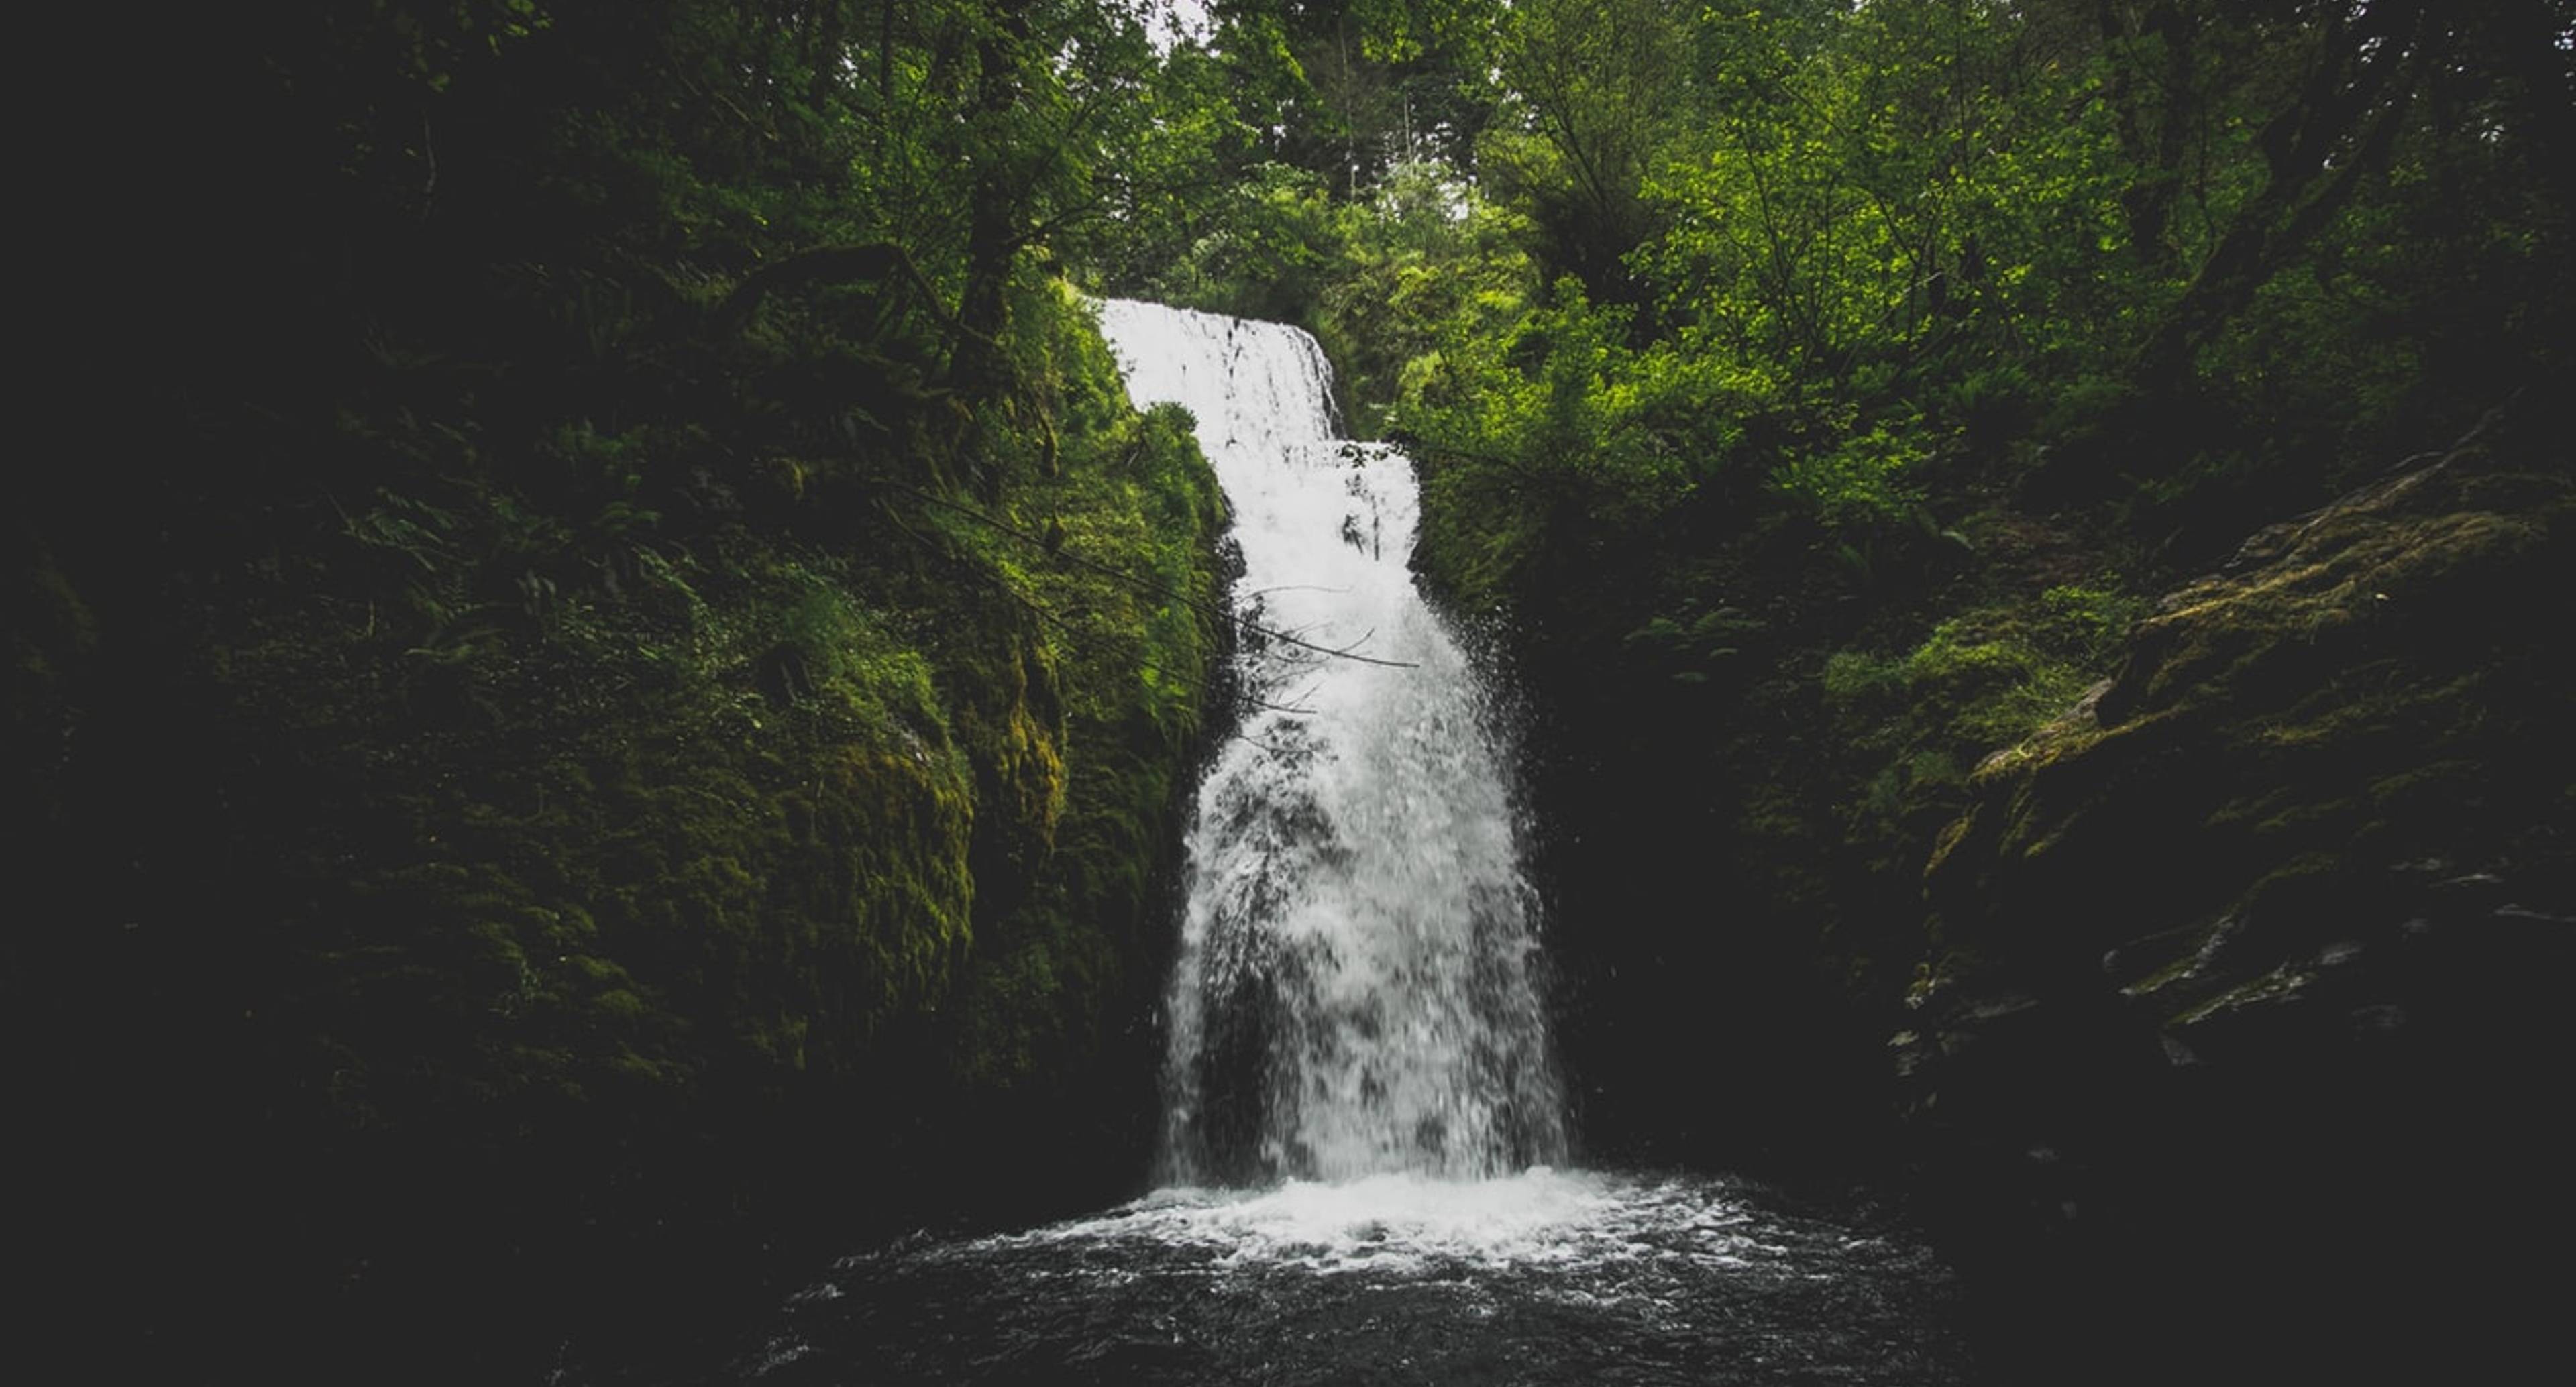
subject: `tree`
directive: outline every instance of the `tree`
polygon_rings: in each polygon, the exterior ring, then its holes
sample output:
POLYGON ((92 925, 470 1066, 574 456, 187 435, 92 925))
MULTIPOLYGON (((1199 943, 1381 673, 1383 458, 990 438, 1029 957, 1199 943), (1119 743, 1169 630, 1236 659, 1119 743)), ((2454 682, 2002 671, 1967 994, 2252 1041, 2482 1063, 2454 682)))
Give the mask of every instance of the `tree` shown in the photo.
POLYGON ((1644 190, 1650 174, 1693 115, 1692 35, 1684 7, 1661 0, 1616 0, 1609 5, 1539 0, 1511 9, 1504 24, 1498 55, 1500 76, 1513 98, 1513 121, 1496 126, 1479 146, 1479 168, 1501 199, 1524 208, 1540 235, 1539 259, 1549 274, 1573 274, 1595 301, 1639 304, 1647 295, 1625 262, 1658 228, 1644 190))

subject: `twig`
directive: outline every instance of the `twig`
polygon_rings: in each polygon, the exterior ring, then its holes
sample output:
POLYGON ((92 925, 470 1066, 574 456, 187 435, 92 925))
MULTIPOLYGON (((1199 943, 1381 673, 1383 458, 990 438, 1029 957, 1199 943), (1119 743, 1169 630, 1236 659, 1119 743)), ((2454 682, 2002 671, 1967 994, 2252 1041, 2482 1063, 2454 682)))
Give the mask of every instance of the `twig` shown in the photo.
POLYGON ((424 110, 421 117, 422 145, 426 168, 426 176, 421 192, 423 221, 428 218, 434 205, 435 194, 439 178, 439 170, 428 112, 424 110))

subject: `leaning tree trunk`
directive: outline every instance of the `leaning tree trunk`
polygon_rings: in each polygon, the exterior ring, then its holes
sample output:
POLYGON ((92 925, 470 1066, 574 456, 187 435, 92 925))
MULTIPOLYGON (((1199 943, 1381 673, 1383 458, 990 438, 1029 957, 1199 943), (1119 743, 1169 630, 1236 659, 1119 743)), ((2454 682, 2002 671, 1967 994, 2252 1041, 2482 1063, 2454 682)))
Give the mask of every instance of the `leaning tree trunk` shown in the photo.
POLYGON ((2133 374, 2149 394, 2163 394, 2185 384, 2194 355, 2251 303, 2257 291, 2344 208, 2365 175, 2385 167, 2408 111, 2415 82, 2433 45, 2423 0, 2379 0, 2357 24, 2331 23, 2297 100, 2268 123, 2260 137, 2269 169, 2268 183, 2237 216, 2170 312, 2141 346, 2133 374))

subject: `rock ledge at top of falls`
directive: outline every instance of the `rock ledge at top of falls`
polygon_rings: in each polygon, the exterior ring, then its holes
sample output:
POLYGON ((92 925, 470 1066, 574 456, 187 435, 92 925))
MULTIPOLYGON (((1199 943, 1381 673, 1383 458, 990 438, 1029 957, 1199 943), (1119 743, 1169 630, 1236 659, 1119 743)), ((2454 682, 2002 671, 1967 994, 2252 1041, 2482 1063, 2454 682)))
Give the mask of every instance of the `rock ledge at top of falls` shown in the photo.
MULTIPOLYGON (((2197 1240, 2194 1282, 2231 1256, 2283 1274, 2241 1289, 2335 1279, 2340 1236, 2441 1185, 2512 1184, 2544 1147, 2535 1115, 2564 1097, 2552 1058, 2576 952, 2576 723, 2567 672, 2576 576, 2576 498, 2564 441, 2513 417, 2310 514, 2256 533, 2221 571, 2177 589, 2132 633, 2119 671, 2035 737, 1987 756, 1972 779, 1973 804, 1940 834, 1926 871, 1925 951, 1890 1049, 1930 1182, 1983 1237, 2096 1244, 2098 1267, 2197 1240), (2293 1264, 2266 1259, 2300 1240, 2314 1255, 2293 1264)), ((2396 1236, 2459 1251, 2475 1218, 2400 1214, 2396 1236)))

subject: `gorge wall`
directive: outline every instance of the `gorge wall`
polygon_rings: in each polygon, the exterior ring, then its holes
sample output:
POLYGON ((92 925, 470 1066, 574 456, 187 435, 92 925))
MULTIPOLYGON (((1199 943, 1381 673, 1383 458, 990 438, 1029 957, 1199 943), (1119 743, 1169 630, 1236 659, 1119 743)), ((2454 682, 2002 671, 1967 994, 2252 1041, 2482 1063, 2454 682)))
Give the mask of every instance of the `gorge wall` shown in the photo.
POLYGON ((2493 1259, 2506 1229, 2568 1226, 2547 1133, 2557 993, 2576 957, 2576 825, 2565 625, 2554 609, 2576 571, 2567 449, 2529 406, 2501 412, 2455 448, 2410 459, 2320 510, 2255 533, 2212 575, 2138 604, 2097 583, 2085 518, 1994 507, 1963 526, 1976 572, 1934 543, 1884 561, 1875 587, 1825 564, 1787 562, 1796 532, 1755 526, 1715 540, 1604 539, 1517 602, 1508 640, 1543 709, 1533 772, 1568 984, 1563 1032, 1599 1156, 1717 1161, 1792 1182, 1861 1178, 1902 1190, 1976 1285, 1981 1351, 2001 1380, 2238 1378, 2505 1361, 2542 1317, 2537 1290, 2493 1259))
POLYGON ((11 847, 26 914, 7 947, 10 1047, 30 1156, 67 1201, 66 1256, 110 1279, 149 1264, 186 1289, 135 1307, 120 1350, 268 1377, 397 1350, 424 1377, 501 1373, 592 1349, 591 1323, 650 1361, 657 1333, 723 1335, 805 1257, 970 1204, 986 1213, 1113 1197, 1141 1178, 1155 1130, 1156 1026, 1181 807, 1223 662, 1220 492, 1179 411, 1134 412, 1084 304, 1058 282, 1017 289, 1013 402, 972 419, 946 388, 839 335, 866 288, 814 285, 730 323, 709 300, 638 311, 617 329, 656 344, 617 363, 597 420, 519 413, 581 406, 558 379, 521 395, 429 359, 373 362, 337 417, 175 423, 146 441, 209 460, 142 485, 62 476, 14 523, 9 553, 11 847), (338 467, 254 487, 240 473, 273 447, 278 471, 336 458, 338 467))
POLYGON ((2557 599, 2576 582, 2576 503, 2563 442, 2524 420, 2493 418, 2477 437, 2249 539, 2221 571, 2171 592, 2125 642, 2118 670, 2066 715, 1978 766, 1967 811, 1942 828, 1929 856, 1925 948, 1892 1047, 1905 1112, 1954 1242, 2013 1284, 2032 1349, 2114 1351, 2142 1375, 2191 1369, 2223 1341, 2234 1373, 2501 1371, 2529 1349, 2548 1297, 2522 1270, 2495 1259, 2513 1229, 2565 1228, 2570 1208, 2550 1137, 2563 983, 2576 959, 2576 699, 2562 680, 2569 634, 2557 599))

